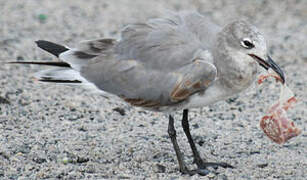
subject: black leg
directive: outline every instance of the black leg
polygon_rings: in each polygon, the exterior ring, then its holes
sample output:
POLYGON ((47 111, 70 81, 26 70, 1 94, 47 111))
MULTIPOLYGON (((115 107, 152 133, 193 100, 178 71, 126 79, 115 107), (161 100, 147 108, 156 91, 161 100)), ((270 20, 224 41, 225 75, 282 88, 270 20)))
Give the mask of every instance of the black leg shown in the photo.
POLYGON ((184 110, 183 111, 182 126, 185 133, 188 139, 188 141, 190 145, 193 155, 194 159, 194 161, 197 165, 199 169, 204 169, 210 166, 212 167, 216 167, 220 166, 226 168, 232 168, 234 167, 226 163, 221 163, 205 162, 202 160, 197 149, 190 133, 190 131, 188 119, 188 109, 186 109, 184 110))
POLYGON ((176 132, 174 126, 174 120, 172 116, 170 114, 169 118, 168 133, 171 139, 174 149, 176 153, 177 159, 179 164, 180 172, 182 172, 184 174, 194 175, 195 174, 206 175, 211 171, 209 171, 205 169, 189 170, 186 166, 184 160, 183 154, 181 152, 177 142, 176 136, 176 132))
POLYGON ((187 173, 188 171, 188 170, 184 162, 183 156, 178 145, 176 137, 176 131, 174 127, 174 120, 172 116, 170 114, 169 116, 168 133, 173 145, 174 149, 176 153, 177 158, 179 165, 180 171, 183 173, 187 173))
POLYGON ((188 139, 188 141, 190 145, 193 155, 194 159, 194 162, 198 165, 196 166, 201 166, 203 164, 203 160, 201 158, 197 149, 190 133, 190 131, 188 119, 188 109, 184 109, 186 110, 183 110, 182 127, 188 139))

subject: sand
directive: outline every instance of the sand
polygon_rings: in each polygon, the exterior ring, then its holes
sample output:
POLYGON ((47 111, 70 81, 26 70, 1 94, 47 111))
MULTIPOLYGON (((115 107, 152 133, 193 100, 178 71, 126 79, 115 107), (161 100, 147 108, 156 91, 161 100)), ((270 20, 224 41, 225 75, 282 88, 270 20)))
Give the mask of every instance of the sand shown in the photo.
MULTIPOLYGON (((179 172, 175 153, 167 133, 167 116, 161 113, 155 113, 132 107, 115 99, 108 99, 79 88, 35 82, 32 77, 41 67, 27 65, 23 66, 10 66, 0 63, 0 179, 173 179, 243 179, 306 179, 307 170, 307 135, 306 131, 307 99, 307 53, 307 1, 303 0, 290 1, 282 0, 259 1, 249 0, 214 0, 167 1, 121 0, 67 0, 63 1, 37 0, 0 0, 0 62, 11 60, 50 60, 54 58, 34 45, 35 40, 44 39, 72 46, 81 40, 108 37, 119 37, 120 29, 129 23, 142 21, 148 18, 163 16, 165 11, 197 10, 209 17, 218 24, 223 25, 235 19, 244 19, 256 25, 266 36, 271 55, 285 72, 289 86, 295 93, 299 102, 296 107, 289 111, 289 116, 303 131, 301 135, 281 146, 270 141, 259 128, 259 121, 268 107, 278 99, 279 86, 273 81, 266 81, 260 87, 256 86, 232 98, 201 109, 192 109, 190 115, 192 133, 202 157, 210 161, 224 161, 235 166, 235 169, 217 169, 218 174, 210 174, 204 177, 183 175, 179 172)), ((175 115, 179 144, 186 156, 185 160, 193 169, 191 151, 180 125, 181 111, 175 115)))

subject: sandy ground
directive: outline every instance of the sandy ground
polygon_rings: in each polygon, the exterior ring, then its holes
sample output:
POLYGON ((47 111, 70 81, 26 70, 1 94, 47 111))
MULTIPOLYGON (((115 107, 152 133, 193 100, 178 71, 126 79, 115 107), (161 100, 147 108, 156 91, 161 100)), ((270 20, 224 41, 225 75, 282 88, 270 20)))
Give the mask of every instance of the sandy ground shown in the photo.
MULTIPOLYGON (((218 24, 222 25, 234 19, 245 19, 256 25, 267 37, 271 55, 286 73, 288 82, 300 101, 296 107, 288 114, 303 131, 301 135, 282 146, 272 143, 259 128, 259 121, 268 106, 278 98, 278 86, 272 81, 265 82, 263 86, 241 94, 230 99, 202 109, 192 109, 190 115, 193 135, 202 156, 211 161, 225 161, 237 167, 233 169, 218 168, 219 175, 211 174, 205 177, 181 175, 178 171, 177 161, 167 133, 167 117, 163 114, 150 112, 134 108, 122 102, 93 95, 77 87, 43 84, 31 80, 32 74, 40 69, 36 66, 9 66, 0 64, 0 179, 152 179, 292 179, 306 179, 307 169, 307 86, 306 82, 307 78, 307 0, 283 0, 257 1, 240 0, 236 1, 224 0, 163 1, 125 0, 67 0, 63 1, 57 0, 0 0, 0 60, 51 60, 51 56, 38 49, 33 42, 39 39, 45 39, 72 46, 78 41, 106 37, 118 37, 121 28, 126 24, 143 20, 148 18, 161 16, 165 10, 197 10, 210 17, 218 24), (116 108, 122 109, 121 114, 114 110, 116 108)), ((175 117, 179 143, 186 157, 186 162, 192 165, 192 156, 184 134, 180 127, 180 112, 175 117)))

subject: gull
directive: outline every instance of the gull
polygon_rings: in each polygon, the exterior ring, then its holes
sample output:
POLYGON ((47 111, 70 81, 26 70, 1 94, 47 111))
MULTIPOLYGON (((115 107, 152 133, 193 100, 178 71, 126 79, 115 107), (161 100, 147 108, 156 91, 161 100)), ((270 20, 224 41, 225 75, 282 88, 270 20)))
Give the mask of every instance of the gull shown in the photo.
POLYGON ((203 15, 197 12, 180 12, 171 14, 167 17, 151 19, 147 21, 128 25, 121 31, 121 39, 108 38, 83 41, 71 48, 51 42, 43 40, 36 41, 38 47, 58 57, 58 61, 40 62, 33 61, 23 62, 10 62, 21 64, 34 64, 52 66, 54 67, 35 74, 39 81, 54 83, 71 84, 94 88, 104 94, 115 96, 132 105, 152 111, 164 112, 169 115, 168 132, 176 154, 180 171, 184 174, 192 175, 196 174, 205 175, 210 173, 208 167, 215 167, 234 168, 230 165, 222 162, 209 162, 201 158, 190 132, 188 116, 188 109, 203 107, 228 98, 246 89, 255 81, 259 67, 275 71, 284 83, 285 79, 283 71, 269 56, 265 39, 256 27, 245 21, 239 20, 231 22, 223 27, 218 26, 203 15), (193 154, 194 161, 198 167, 194 170, 190 170, 184 161, 184 157, 177 142, 172 113, 176 111, 183 111, 182 126, 193 154))

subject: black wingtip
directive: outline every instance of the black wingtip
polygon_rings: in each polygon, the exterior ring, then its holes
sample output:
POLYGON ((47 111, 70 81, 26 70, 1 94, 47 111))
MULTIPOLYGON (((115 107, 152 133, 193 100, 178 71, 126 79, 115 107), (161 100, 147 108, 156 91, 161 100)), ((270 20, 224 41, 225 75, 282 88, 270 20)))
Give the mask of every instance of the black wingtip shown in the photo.
POLYGON ((51 66, 64 67, 71 68, 71 67, 68 63, 60 61, 58 62, 42 62, 26 61, 14 61, 10 62, 7 62, 7 64, 26 64, 41 65, 51 66))
POLYGON ((82 81, 76 80, 61 80, 55 79, 45 78, 43 77, 42 79, 38 79, 38 81, 42 82, 55 83, 71 84, 78 84, 82 83, 82 81))
POLYGON ((59 57, 60 54, 68 50, 69 50, 69 49, 61 45, 51 42, 43 40, 39 40, 34 42, 38 45, 37 46, 46 51, 56 56, 57 57, 59 57))

